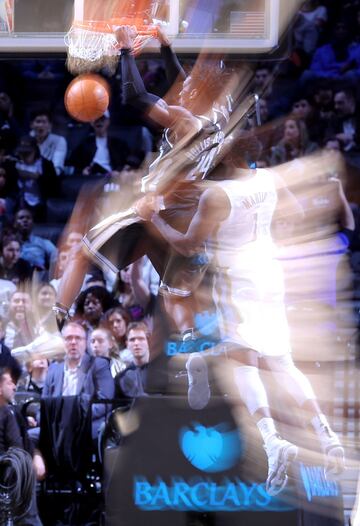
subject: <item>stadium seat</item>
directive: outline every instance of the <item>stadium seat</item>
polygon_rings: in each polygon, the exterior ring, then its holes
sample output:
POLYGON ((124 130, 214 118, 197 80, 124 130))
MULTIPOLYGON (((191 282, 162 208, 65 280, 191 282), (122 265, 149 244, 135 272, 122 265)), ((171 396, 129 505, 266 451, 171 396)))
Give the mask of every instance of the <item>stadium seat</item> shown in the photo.
POLYGON ((69 219, 71 214, 74 207, 74 200, 64 199, 48 199, 46 203, 46 213, 47 221, 57 223, 61 223, 65 224, 69 219))
POLYGON ((65 199, 74 201, 77 197, 79 192, 83 185, 91 185, 96 183, 102 180, 104 176, 91 176, 87 177, 83 176, 72 176, 74 175, 62 178, 60 185, 61 185, 61 196, 65 199))

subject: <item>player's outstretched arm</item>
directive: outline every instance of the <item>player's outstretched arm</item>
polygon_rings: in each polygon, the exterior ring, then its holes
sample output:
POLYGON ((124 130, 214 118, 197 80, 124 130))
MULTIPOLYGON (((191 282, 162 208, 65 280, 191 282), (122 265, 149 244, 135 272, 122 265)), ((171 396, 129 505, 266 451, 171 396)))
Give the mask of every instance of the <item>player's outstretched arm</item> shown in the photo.
POLYGON ((159 214, 150 209, 150 205, 146 210, 146 206, 139 206, 137 212, 143 219, 150 220, 162 235, 175 250, 181 254, 188 257, 197 254, 203 247, 204 242, 208 239, 222 221, 228 217, 230 210, 230 203, 226 194, 220 187, 213 187, 205 190, 200 199, 197 211, 193 217, 186 233, 182 233, 173 228, 161 218, 159 214))
POLYGON ((139 72, 132 52, 135 34, 134 29, 129 26, 120 26, 116 31, 116 37, 121 47, 121 68, 122 90, 122 100, 124 104, 128 104, 148 115, 151 119, 164 128, 169 127, 173 121, 169 107, 162 99, 155 95, 147 92, 143 81, 139 72))
POLYGON ((159 25, 157 32, 157 38, 160 43, 160 53, 165 65, 165 69, 167 80, 171 87, 176 81, 184 81, 186 77, 186 74, 179 61, 171 46, 170 40, 162 28, 159 25))

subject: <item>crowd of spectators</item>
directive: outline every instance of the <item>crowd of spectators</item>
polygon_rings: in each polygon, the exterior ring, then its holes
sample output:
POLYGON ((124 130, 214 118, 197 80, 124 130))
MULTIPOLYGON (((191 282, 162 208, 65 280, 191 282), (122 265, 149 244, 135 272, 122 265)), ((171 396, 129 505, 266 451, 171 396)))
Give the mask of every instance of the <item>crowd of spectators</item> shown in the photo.
MULTIPOLYGON (((149 260, 144 257, 122 270, 117 276, 92 266, 71 311, 73 321, 65 327, 63 334, 65 359, 50 363, 46 357, 28 358, 20 364, 10 355, 14 349, 28 346, 45 332, 55 332, 51 311, 69 254, 79 244, 87 227, 84 210, 78 214, 77 229, 67 231, 65 224, 78 196, 87 183, 101 199, 123 199, 129 186, 138 185, 142 172, 141 165, 157 148, 157 132, 141 117, 120 104, 118 75, 112 80, 113 96, 110 110, 89 125, 78 124, 65 114, 57 89, 50 90, 50 100, 20 99, 16 84, 21 78, 33 87, 46 82, 62 87, 68 77, 63 63, 55 63, 56 74, 40 75, 24 60, 14 66, 2 64, 0 76, 4 71, 11 74, 1 79, 0 114, 0 407, 13 402, 16 394, 3 367, 10 369, 19 393, 48 398, 68 396, 80 401, 84 397, 108 400, 114 398, 126 400, 146 394, 147 371, 150 355, 148 338, 153 328, 153 308, 159 286, 159 278, 149 260), (7 398, 1 398, 1 386, 6 381, 9 385, 7 398)), ((358 84, 360 76, 360 3, 356 1, 339 2, 308 0, 301 9, 292 31, 288 58, 274 65, 273 61, 259 63, 255 71, 252 90, 259 95, 262 151, 258 165, 272 167, 326 149, 343 156, 345 169, 341 176, 346 195, 353 209, 356 225, 349 249, 354 265, 355 298, 360 296, 356 289, 360 244, 360 195, 356 189, 360 160, 360 106, 358 84)), ((167 89, 164 71, 156 59, 143 62, 141 70, 148 89, 162 95, 167 89)), ((109 405, 92 405, 92 438, 95 443, 110 411, 109 405)), ((34 442, 39 440, 40 412, 36 409, 27 413, 27 424, 34 442)), ((22 440, 11 421, 17 446, 22 440)), ((43 473, 37 456, 36 461, 41 478, 43 473)), ((13 413, 4 411, 9 422, 13 413)), ((49 414, 57 409, 49 404, 49 414)), ((249 119, 249 126, 257 125, 249 119)))

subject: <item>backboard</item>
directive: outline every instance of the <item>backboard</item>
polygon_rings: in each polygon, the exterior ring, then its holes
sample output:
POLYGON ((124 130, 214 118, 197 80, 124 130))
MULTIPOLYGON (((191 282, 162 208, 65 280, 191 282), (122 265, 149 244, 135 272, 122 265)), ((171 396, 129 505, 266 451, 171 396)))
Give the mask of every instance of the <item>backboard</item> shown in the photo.
MULTIPOLYGON (((281 32, 285 20, 295 11, 298 0, 152 0, 138 0, 131 5, 139 2, 151 4, 152 10, 148 14, 152 19, 161 20, 166 24, 166 30, 173 40, 173 47, 178 52, 195 53, 204 48, 210 51, 221 51, 232 54, 264 53, 274 50, 278 46, 281 32)), ((115 7, 118 11, 127 2, 123 0, 57 0, 53 2, 46 0, 0 0, 0 39, 1 51, 9 53, 23 53, 42 52, 46 53, 66 51, 63 38, 70 27, 74 17, 79 20, 106 19, 115 7)), ((150 52, 155 51, 159 45, 151 40, 146 50, 150 52)))

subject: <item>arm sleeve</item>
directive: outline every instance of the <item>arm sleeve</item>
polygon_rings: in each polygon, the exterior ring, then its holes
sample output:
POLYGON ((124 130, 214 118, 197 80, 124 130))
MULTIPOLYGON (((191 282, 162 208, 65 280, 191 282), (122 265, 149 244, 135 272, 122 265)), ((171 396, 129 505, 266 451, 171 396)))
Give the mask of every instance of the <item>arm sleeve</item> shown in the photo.
POLYGON ((165 64, 166 76, 169 83, 171 86, 177 80, 185 80, 186 76, 185 72, 180 64, 176 55, 170 46, 164 46, 162 45, 160 49, 161 56, 165 64))
POLYGON ((155 95, 147 92, 144 84, 136 65, 134 57, 128 49, 121 49, 121 66, 122 88, 122 100, 123 104, 128 104, 144 112, 148 110, 152 106, 161 99, 155 95))

